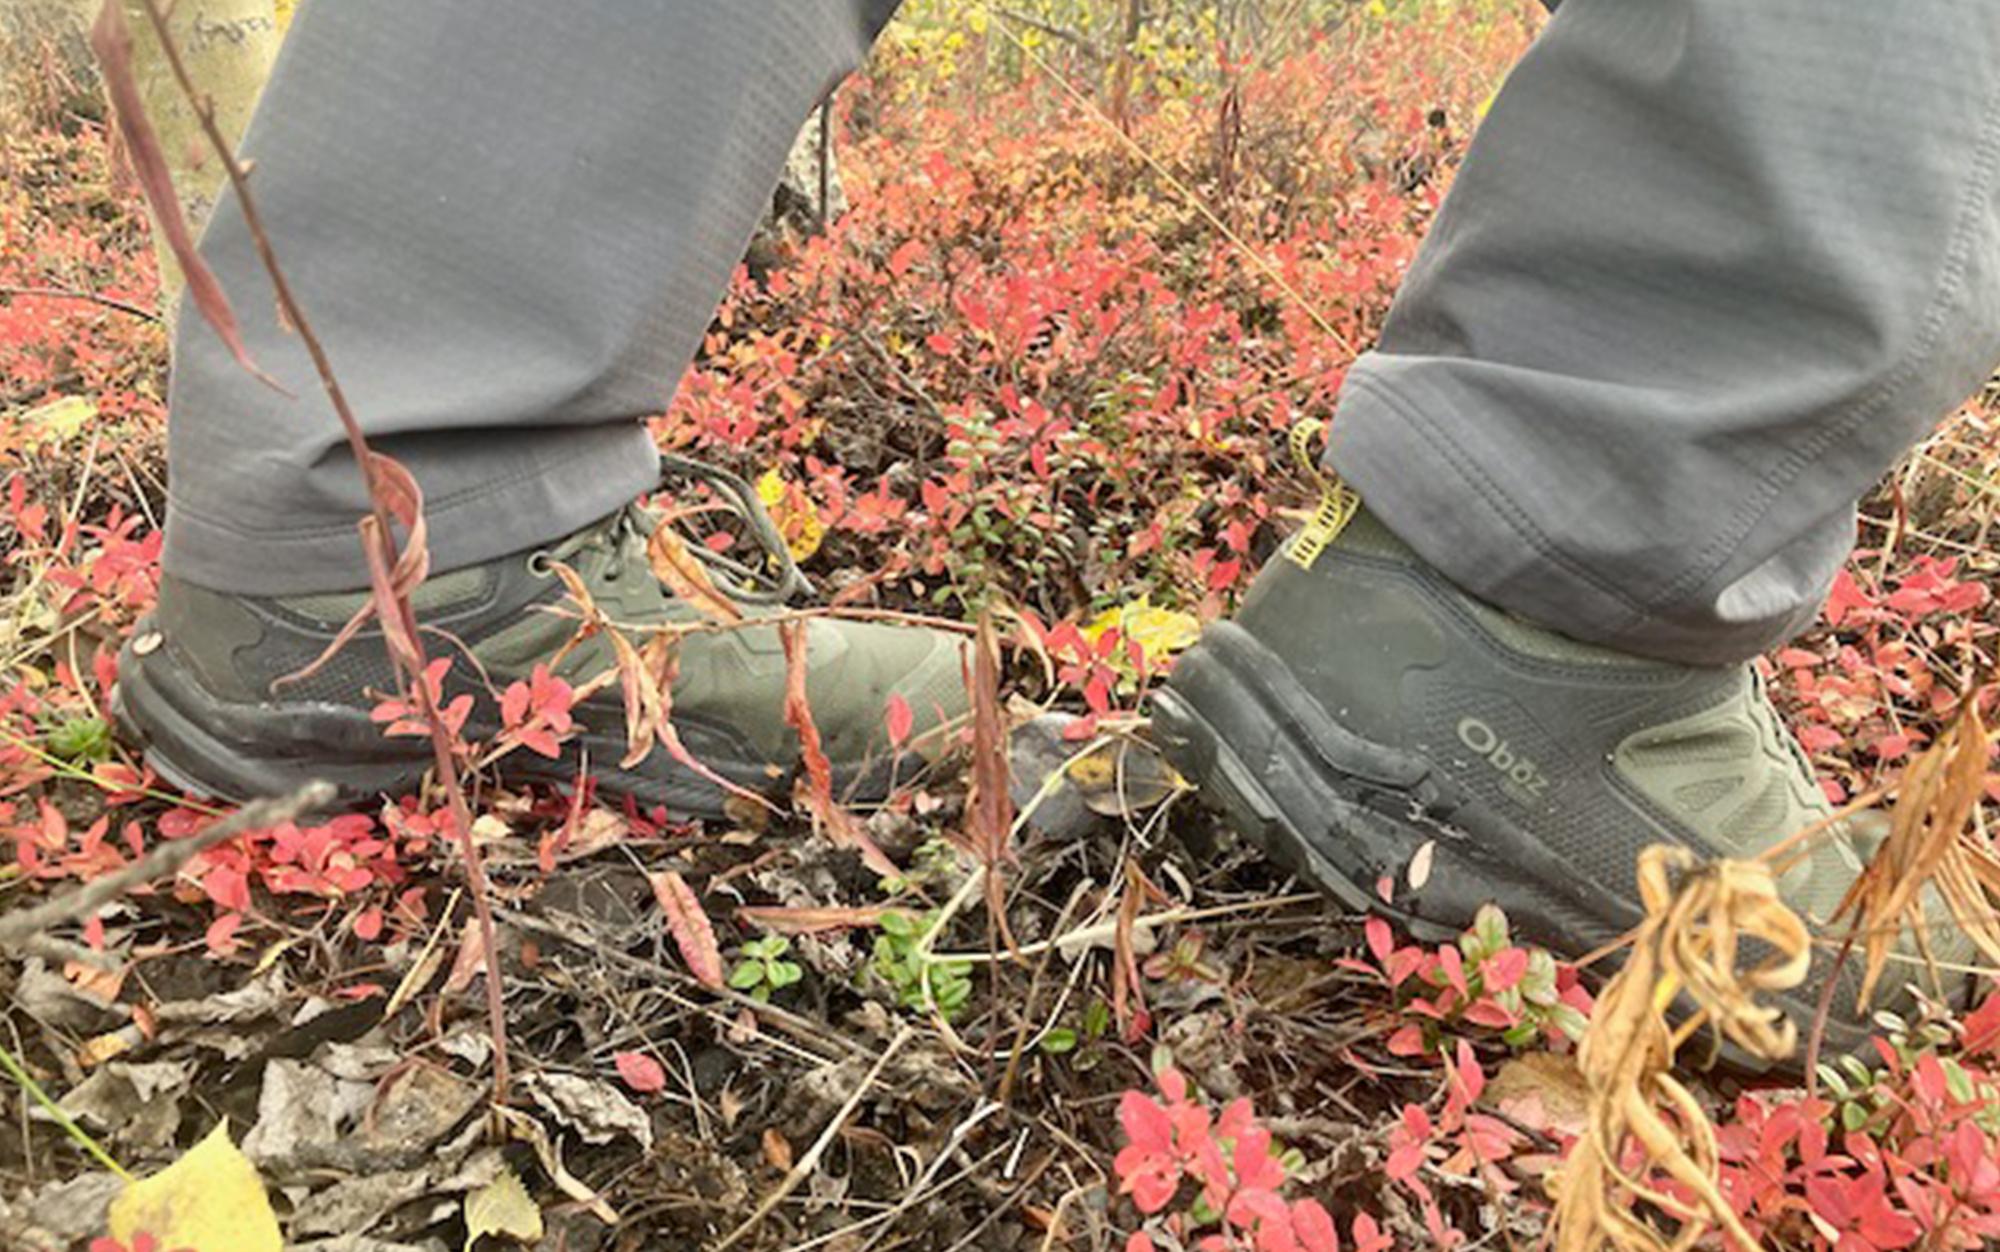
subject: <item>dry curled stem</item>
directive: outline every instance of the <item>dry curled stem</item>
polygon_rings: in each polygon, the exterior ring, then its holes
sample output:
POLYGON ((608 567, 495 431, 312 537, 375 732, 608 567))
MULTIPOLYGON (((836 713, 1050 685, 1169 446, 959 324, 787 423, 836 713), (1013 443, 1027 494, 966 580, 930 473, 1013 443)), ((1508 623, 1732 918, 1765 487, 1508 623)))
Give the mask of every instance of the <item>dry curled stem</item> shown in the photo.
POLYGON ((1804 980, 1810 963, 1809 934, 1803 922, 1779 900, 1771 869, 1763 863, 1728 861, 1699 866, 1685 848, 1655 846, 1642 853, 1637 871, 1646 917, 1635 932, 1627 960, 1599 998, 1577 1059, 1589 1093, 1588 1126, 1558 1178, 1555 1252, 1590 1252, 1608 1246, 1623 1252, 1682 1252, 1718 1228, 1739 1249, 1758 1247, 1719 1190, 1715 1129, 1697 1100, 1670 1072, 1679 1041, 1706 1022, 1748 1052, 1774 1060, 1791 1054, 1797 1030, 1776 1007, 1759 1002, 1759 993, 1793 988, 1804 980), (1666 1010, 1683 990, 1695 1002, 1696 1014, 1678 1033, 1668 1026, 1666 1010), (1745 968, 1743 947, 1752 939, 1770 947, 1771 954, 1745 968), (1677 1226, 1664 1232, 1647 1217, 1643 1205, 1677 1226))
POLYGON ((1908 766, 1892 811, 1889 834, 1837 908, 1834 920, 1848 919, 1853 933, 1863 938, 1864 970, 1859 1004, 1867 1006, 1898 939, 1907 928, 1937 981, 1924 886, 1933 885, 1958 928, 1986 959, 2000 965, 2000 861, 1988 836, 1976 820, 1987 771, 1989 734, 1978 713, 1976 693, 1966 698, 1950 728, 1908 766))

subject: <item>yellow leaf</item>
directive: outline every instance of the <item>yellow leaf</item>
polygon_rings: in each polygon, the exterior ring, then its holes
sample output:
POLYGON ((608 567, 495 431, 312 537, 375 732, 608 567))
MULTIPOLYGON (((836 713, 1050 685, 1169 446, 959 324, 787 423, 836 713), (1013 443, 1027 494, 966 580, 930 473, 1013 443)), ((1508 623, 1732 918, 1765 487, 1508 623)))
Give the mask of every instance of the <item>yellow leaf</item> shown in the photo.
POLYGON ((98 408, 93 402, 83 397, 68 396, 40 406, 26 413, 22 419, 31 443, 65 442, 79 433, 85 425, 98 417, 98 408))
POLYGON ((1116 628, 1128 639, 1138 641, 1149 665, 1194 643, 1200 632, 1200 623, 1193 615, 1152 605, 1148 597, 1143 596, 1138 600, 1107 610, 1084 627, 1084 636, 1094 644, 1106 631, 1116 628))
POLYGON ((824 535, 824 527, 811 503, 801 491, 789 487, 777 468, 773 467, 760 476, 756 484, 756 491, 783 537, 790 554, 795 561, 804 561, 818 550, 824 535))
POLYGON ((161 1172, 129 1184, 109 1207, 108 1222, 111 1237, 129 1246, 141 1232, 151 1235, 157 1247, 195 1252, 282 1252, 282 1238, 263 1183, 248 1159, 236 1148, 223 1122, 198 1144, 161 1172))
POLYGON ((483 1236, 491 1234, 505 1235, 525 1243, 539 1240, 544 1232, 542 1213, 519 1178, 510 1167, 503 1167, 502 1172, 490 1183, 466 1196, 464 1214, 467 1231, 466 1252, 483 1236))

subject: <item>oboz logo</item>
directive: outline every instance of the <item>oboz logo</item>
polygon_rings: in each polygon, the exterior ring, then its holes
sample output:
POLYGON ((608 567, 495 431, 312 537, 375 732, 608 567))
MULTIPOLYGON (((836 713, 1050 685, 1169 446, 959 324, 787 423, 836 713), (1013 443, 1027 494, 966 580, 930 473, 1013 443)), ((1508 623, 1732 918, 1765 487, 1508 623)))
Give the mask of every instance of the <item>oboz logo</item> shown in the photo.
POLYGON ((1542 797, 1549 785, 1549 780, 1532 759, 1520 754, 1488 724, 1479 718, 1467 716, 1457 724, 1457 733, 1462 743, 1529 797, 1542 797))

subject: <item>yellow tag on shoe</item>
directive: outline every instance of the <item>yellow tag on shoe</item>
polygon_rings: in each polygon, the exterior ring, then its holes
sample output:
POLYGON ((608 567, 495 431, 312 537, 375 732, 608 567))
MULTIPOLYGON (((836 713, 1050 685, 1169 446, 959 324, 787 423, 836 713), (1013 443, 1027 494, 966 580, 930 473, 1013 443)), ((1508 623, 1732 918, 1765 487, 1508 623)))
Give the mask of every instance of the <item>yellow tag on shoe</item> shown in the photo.
POLYGON ((1313 442, 1327 425, 1319 418, 1306 418, 1292 426, 1289 439, 1294 458, 1303 472, 1319 484, 1322 490, 1321 498, 1306 526, 1285 546, 1284 556, 1302 569, 1309 570, 1322 552, 1340 533, 1358 510, 1360 500, 1356 494, 1322 468, 1313 442))

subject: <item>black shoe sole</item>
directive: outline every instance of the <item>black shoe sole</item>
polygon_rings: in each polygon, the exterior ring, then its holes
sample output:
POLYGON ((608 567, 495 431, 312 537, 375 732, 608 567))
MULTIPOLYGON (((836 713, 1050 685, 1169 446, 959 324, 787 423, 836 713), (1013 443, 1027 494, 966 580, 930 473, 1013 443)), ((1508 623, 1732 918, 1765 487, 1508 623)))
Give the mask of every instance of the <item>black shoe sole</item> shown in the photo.
MULTIPOLYGON (((1153 727, 1167 758, 1231 827, 1289 872, 1348 908, 1389 917, 1422 943, 1446 943, 1468 927, 1480 905, 1490 901, 1507 913, 1513 934, 1573 958, 1612 942, 1639 920, 1635 907, 1613 903, 1551 852, 1414 753, 1357 737, 1308 696, 1284 660, 1232 622, 1208 626, 1199 644, 1180 657, 1170 682, 1155 696, 1153 727), (1411 886, 1412 868, 1424 860, 1421 884, 1411 886)), ((1733 1069, 1758 1074, 1787 1069, 1725 1047, 1722 1060, 1733 1069)), ((1826 1044, 1837 1051, 1859 1049, 1867 1036, 1830 1021, 1826 1044)), ((1795 1017, 1811 1008, 1795 998, 1786 1005, 1795 1017)))
MULTIPOLYGON (((388 737, 363 708, 326 702, 280 701, 249 705, 215 699, 164 646, 141 656, 130 643, 122 650, 111 710, 123 738, 142 747, 145 763, 164 780, 189 793, 237 802, 290 793, 311 780, 323 780, 336 786, 342 803, 355 805, 416 790, 434 762, 427 737, 388 737)), ((585 730, 564 744, 562 757, 550 759, 523 749, 509 754, 496 766, 501 777, 512 784, 571 785, 585 767, 605 793, 632 796, 645 807, 662 807, 673 820, 727 821, 735 805, 728 792, 658 749, 639 771, 618 767, 627 747, 624 737, 585 730)), ((834 766, 835 795, 857 803, 880 799, 917 770, 908 762, 886 760, 834 766)), ((764 763, 697 758, 715 772, 751 792, 779 804, 792 793, 794 773, 764 763)), ((498 727, 468 724, 467 734, 476 740, 496 734, 498 727)), ((150 633, 143 622, 134 638, 150 633)))

